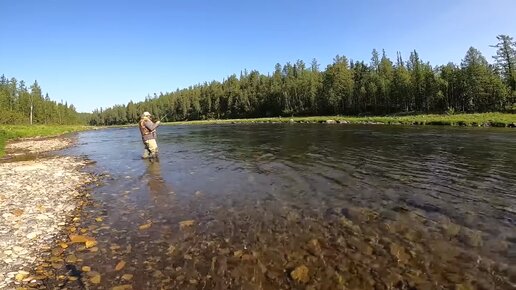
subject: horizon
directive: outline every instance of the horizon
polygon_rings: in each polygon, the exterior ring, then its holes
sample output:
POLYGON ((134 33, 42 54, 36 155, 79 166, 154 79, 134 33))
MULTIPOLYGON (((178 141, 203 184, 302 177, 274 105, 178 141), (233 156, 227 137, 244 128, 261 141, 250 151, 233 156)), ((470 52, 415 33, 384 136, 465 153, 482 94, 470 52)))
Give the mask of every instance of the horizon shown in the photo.
POLYGON ((284 1, 278 4, 270 0, 262 3, 241 3, 237 1, 174 3, 152 1, 156 6, 134 2, 113 1, 107 4, 99 1, 76 3, 57 1, 42 3, 31 1, 0 4, 7 15, 0 22, 11 45, 0 46, 0 74, 31 84, 36 80, 53 101, 62 100, 74 105, 78 112, 91 112, 95 109, 142 101, 155 94, 170 92, 205 82, 220 81, 233 74, 254 70, 266 75, 272 72, 276 63, 284 64, 301 60, 308 64, 315 58, 323 70, 337 54, 356 61, 369 62, 372 49, 384 50, 392 61, 399 50, 405 60, 411 51, 416 50, 423 61, 435 66, 452 62, 459 65, 469 47, 476 47, 491 64, 495 53, 496 36, 500 34, 515 36, 516 21, 509 12, 516 10, 516 4, 508 0, 484 1, 478 0, 470 1, 462 0, 451 3, 441 0, 426 4, 400 0, 394 4, 373 0, 348 5, 335 1, 284 1), (102 11, 96 8, 103 4, 102 11))

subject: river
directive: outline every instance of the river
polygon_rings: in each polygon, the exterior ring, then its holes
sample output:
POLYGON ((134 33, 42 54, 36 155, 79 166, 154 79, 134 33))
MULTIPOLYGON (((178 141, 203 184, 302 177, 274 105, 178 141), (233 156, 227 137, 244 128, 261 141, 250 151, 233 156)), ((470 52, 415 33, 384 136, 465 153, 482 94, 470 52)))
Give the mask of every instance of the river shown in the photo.
MULTIPOLYGON (((516 282, 516 131, 507 129, 365 125, 287 124, 250 124, 246 125, 164 126, 158 128, 159 163, 139 159, 143 149, 137 128, 108 129, 78 133, 77 145, 63 153, 84 156, 96 162, 95 171, 104 175, 101 185, 91 190, 91 200, 70 230, 94 237, 98 243, 93 249, 73 245, 59 253, 70 258, 68 267, 81 273, 78 281, 67 281, 67 287, 80 286, 80 281, 106 289, 118 285, 131 285, 135 289, 427 289, 514 289, 516 282), (92 267, 90 272, 81 272, 82 265, 92 267), (101 280, 92 282, 94 276, 101 276, 101 280)), ((62 277, 49 282, 53 286, 65 283, 62 277)), ((56 265, 58 275, 66 272, 56 265)))

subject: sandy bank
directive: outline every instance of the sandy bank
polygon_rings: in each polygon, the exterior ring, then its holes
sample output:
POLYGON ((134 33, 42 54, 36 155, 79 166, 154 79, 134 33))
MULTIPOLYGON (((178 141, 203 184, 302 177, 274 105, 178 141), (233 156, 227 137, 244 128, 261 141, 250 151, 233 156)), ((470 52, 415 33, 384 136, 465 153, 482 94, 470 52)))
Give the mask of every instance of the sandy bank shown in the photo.
MULTIPOLYGON (((93 179, 91 175, 80 170, 87 165, 87 161, 76 157, 58 156, 45 156, 30 161, 8 162, 0 163, 0 289, 13 289, 18 282, 35 279, 29 275, 44 250, 48 250, 53 241, 58 235, 80 203, 79 198, 83 196, 81 188, 93 179)), ((33 153, 40 153, 67 147, 73 143, 70 139, 60 138, 53 139, 25 140, 8 144, 7 148, 11 155, 22 152, 33 153)))

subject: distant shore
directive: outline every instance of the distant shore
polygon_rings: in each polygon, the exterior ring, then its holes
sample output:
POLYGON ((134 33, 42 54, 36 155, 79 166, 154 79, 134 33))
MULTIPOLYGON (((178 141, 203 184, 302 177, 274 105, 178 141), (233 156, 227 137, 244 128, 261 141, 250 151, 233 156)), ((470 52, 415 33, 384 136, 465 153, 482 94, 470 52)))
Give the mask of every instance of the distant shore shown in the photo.
POLYGON ((168 122, 167 125, 187 125, 222 124, 251 123, 315 123, 338 124, 375 124, 398 125, 435 125, 458 126, 483 127, 507 127, 516 128, 516 114, 500 113, 481 113, 477 114, 465 114, 443 115, 430 114, 426 115, 388 116, 357 117, 349 116, 325 116, 303 117, 286 117, 264 118, 240 119, 223 119, 168 122))

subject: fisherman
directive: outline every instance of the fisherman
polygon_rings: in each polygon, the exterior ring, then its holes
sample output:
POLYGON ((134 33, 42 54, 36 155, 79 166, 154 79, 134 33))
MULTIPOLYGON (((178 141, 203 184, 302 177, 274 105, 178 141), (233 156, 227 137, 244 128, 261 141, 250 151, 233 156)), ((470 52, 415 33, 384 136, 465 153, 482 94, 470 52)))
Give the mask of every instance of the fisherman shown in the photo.
POLYGON ((145 148, 142 158, 146 159, 147 158, 157 158, 158 148, 156 140, 157 136, 156 131, 157 128, 160 124, 160 120, 155 123, 150 119, 151 115, 149 112, 144 112, 139 122, 139 126, 145 148))

